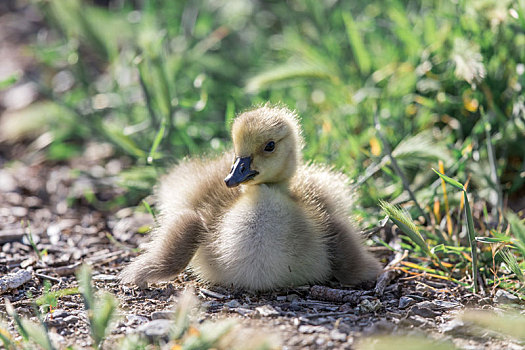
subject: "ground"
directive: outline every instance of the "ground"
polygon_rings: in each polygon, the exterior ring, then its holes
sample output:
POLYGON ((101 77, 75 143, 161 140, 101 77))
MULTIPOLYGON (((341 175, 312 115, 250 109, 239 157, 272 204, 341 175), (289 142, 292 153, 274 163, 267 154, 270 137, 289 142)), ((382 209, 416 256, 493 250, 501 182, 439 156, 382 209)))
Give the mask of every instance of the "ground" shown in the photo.
MULTIPOLYGON (((150 335, 162 333, 162 322, 152 320, 170 318, 183 290, 190 290, 198 299, 202 308, 195 321, 235 319, 241 328, 255 330, 259 334, 265 334, 275 346, 291 349, 308 348, 351 349, 362 339, 383 334, 422 335, 452 343, 461 348, 523 348, 523 344, 493 333, 484 332, 461 321, 459 316, 465 308, 474 306, 487 309, 497 309, 506 296, 476 295, 451 282, 436 280, 424 275, 407 276, 395 269, 400 259, 410 260, 408 256, 396 255, 376 247, 375 252, 388 267, 377 286, 372 284, 352 289, 340 285, 335 281, 322 286, 307 286, 261 294, 248 293, 198 283, 189 273, 183 273, 175 281, 153 285, 143 290, 133 286, 120 284, 116 277, 124 265, 139 252, 135 249, 148 239, 143 229, 154 224, 151 215, 141 208, 110 208, 108 204, 124 192, 117 184, 117 173, 128 164, 125 158, 114 158, 110 145, 88 144, 82 156, 61 164, 38 161, 24 162, 12 160, 24 158, 18 152, 27 153, 23 146, 1 148, 0 193, 0 277, 25 269, 32 274, 27 282, 3 293, 21 316, 35 319, 32 301, 42 295, 44 280, 50 280, 53 290, 77 287, 75 271, 83 263, 92 267, 93 282, 98 290, 105 290, 116 296, 119 303, 119 316, 105 344, 105 348, 114 348, 123 337, 130 334, 150 335), (37 249, 30 244, 29 232, 37 249)), ((59 298, 55 309, 45 314, 44 319, 53 334, 52 339, 62 348, 71 344, 83 349, 92 345, 81 295, 75 294, 59 298)), ((6 315, 5 302, 0 307, 0 317, 8 321, 8 329, 15 335, 14 322, 6 315)))

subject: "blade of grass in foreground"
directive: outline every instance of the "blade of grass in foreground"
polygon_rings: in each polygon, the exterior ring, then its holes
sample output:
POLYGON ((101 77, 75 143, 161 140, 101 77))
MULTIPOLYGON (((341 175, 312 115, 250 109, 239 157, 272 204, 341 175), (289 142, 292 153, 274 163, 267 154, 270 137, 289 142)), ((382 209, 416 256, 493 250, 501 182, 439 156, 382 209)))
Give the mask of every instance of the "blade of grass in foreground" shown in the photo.
POLYGON ((463 192, 463 196, 465 205, 465 212, 467 220, 467 229, 470 245, 471 250, 472 266, 472 273, 474 292, 478 294, 479 290, 478 281, 479 273, 477 265, 477 247, 474 226, 473 219, 471 211, 465 186, 456 180, 449 177, 439 172, 434 169, 432 169, 440 178, 457 189, 459 189, 463 192))
POLYGON ((412 221, 408 214, 401 209, 391 204, 384 201, 380 201, 380 205, 382 209, 397 226, 418 246, 429 256, 433 256, 428 246, 421 235, 416 225, 412 221))
POLYGON ((515 256, 512 252, 507 249, 503 249, 500 253, 500 255, 508 267, 516 276, 521 282, 525 282, 525 278, 523 273, 515 256))

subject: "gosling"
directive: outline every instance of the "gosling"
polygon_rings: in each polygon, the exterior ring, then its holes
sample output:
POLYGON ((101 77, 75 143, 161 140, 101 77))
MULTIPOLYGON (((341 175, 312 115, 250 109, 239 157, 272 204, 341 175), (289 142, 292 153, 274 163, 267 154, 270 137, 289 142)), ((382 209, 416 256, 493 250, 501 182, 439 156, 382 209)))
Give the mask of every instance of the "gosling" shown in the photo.
POLYGON ((375 279, 382 269, 379 263, 362 245, 361 237, 356 233, 348 216, 352 200, 347 177, 324 166, 304 163, 302 159, 303 140, 297 114, 285 108, 266 105, 246 112, 236 118, 232 127, 233 150, 218 158, 185 160, 173 168, 161 181, 157 189, 158 205, 160 212, 158 222, 146 251, 129 264, 121 273, 121 281, 144 287, 150 282, 169 280, 188 267, 204 282, 251 291, 264 291, 326 281, 333 276, 343 284, 352 285, 375 279))

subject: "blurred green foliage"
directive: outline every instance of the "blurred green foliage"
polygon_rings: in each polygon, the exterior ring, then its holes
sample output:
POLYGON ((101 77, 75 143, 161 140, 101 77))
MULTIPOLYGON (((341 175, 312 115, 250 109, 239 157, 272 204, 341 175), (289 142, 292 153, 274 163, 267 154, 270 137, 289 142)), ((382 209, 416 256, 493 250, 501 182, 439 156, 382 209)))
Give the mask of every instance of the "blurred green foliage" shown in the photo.
MULTIPOLYGON (((261 102, 283 103, 297 110, 302 117, 307 141, 306 159, 332 163, 360 181, 363 206, 375 206, 379 198, 395 200, 399 203, 407 200, 400 178, 392 172, 382 142, 376 136, 373 117, 376 112, 386 138, 419 199, 425 204, 440 190, 438 180, 429 187, 430 169, 440 158, 458 179, 466 180, 468 174, 477 173, 472 185, 479 190, 478 195, 498 207, 502 192, 509 193, 523 189, 525 113, 525 66, 524 2, 487 0, 450 2, 430 1, 353 2, 300 0, 281 2, 203 0, 199 1, 156 1, 130 2, 110 1, 107 8, 94 6, 85 1, 37 1, 52 30, 45 32, 34 47, 37 58, 47 67, 36 79, 47 96, 73 114, 55 125, 55 143, 73 144, 73 140, 97 137, 110 141, 136 160, 137 165, 164 165, 184 156, 224 149, 228 142, 228 125, 234 114, 261 102), (494 169, 489 165, 489 151, 495 154, 494 169)), ((50 148, 50 157, 61 159, 78 153, 56 145, 50 148)))

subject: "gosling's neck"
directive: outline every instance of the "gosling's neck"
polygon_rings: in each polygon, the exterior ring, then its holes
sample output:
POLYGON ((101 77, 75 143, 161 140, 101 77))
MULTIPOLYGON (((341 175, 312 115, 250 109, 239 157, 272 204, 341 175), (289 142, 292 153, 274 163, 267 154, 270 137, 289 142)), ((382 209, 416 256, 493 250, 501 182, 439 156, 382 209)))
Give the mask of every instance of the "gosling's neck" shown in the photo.
POLYGON ((286 179, 278 182, 269 182, 247 185, 249 184, 242 184, 241 186, 242 192, 247 193, 253 193, 257 191, 262 187, 260 186, 266 186, 276 190, 284 194, 289 194, 290 192, 290 179, 286 179))

